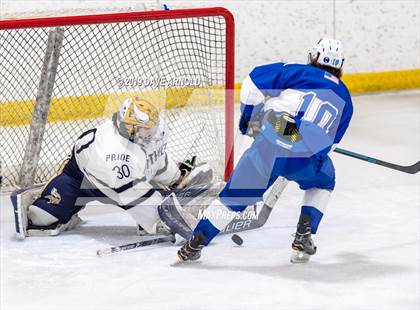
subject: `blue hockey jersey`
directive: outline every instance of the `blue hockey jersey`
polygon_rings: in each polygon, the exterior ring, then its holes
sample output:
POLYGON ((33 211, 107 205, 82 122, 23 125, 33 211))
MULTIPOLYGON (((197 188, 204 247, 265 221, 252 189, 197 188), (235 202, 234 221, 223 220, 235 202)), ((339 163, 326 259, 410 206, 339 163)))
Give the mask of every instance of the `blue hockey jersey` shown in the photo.
POLYGON ((348 89, 341 80, 321 68, 309 65, 281 63, 275 63, 256 67, 244 81, 241 90, 241 109, 245 117, 249 119, 253 115, 262 111, 286 112, 294 118, 299 129, 301 141, 297 143, 291 143, 282 139, 278 135, 272 125, 267 120, 263 121, 261 132, 267 140, 290 151, 290 156, 297 157, 302 156, 306 157, 321 153, 325 154, 330 151, 332 145, 340 142, 349 124, 353 111, 352 102, 348 89))

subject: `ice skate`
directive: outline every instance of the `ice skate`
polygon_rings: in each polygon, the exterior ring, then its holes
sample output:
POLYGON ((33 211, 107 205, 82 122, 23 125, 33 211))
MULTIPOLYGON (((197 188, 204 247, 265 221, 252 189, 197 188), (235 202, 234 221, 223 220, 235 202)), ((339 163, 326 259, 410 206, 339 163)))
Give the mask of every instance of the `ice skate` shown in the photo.
POLYGON ((306 215, 301 215, 298 225, 297 231, 295 235, 295 238, 292 244, 292 253, 290 261, 293 263, 305 263, 309 261, 311 255, 315 254, 317 249, 311 237, 310 217, 306 215))
POLYGON ((194 236, 185 243, 180 249, 177 253, 178 259, 182 262, 190 261, 194 261, 198 260, 201 256, 201 252, 204 246, 206 238, 201 231, 195 236, 194 236))

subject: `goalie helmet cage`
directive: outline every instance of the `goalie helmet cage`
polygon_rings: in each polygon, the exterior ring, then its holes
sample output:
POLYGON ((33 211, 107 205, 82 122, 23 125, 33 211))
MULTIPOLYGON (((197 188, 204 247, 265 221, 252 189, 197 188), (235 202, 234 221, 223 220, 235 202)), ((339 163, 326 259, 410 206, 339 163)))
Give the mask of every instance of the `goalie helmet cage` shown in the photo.
POLYGON ((112 116, 123 99, 135 95, 159 103, 170 131, 167 151, 179 162, 197 154, 197 161, 211 162, 219 178, 227 180, 233 168, 234 48, 234 20, 232 14, 224 8, 192 9, 55 17, 0 21, 0 75, 1 142, 0 165, 3 187, 27 186, 32 184, 45 182, 56 173, 58 167, 70 152, 75 141, 81 133, 96 126, 112 116))

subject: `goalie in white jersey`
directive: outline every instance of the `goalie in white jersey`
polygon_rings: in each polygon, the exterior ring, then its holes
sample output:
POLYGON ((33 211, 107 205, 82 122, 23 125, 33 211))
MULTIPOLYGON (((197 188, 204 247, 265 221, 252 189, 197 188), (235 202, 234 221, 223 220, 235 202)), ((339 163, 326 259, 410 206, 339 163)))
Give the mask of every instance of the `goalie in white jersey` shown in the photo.
POLYGON ((34 235, 55 235, 74 226, 81 221, 77 213, 90 201, 95 200, 116 205, 124 209, 134 218, 142 234, 169 233, 162 223, 158 213, 158 207, 163 200, 165 193, 198 184, 201 188, 212 181, 212 171, 206 163, 195 167, 187 162, 179 165, 167 154, 166 149, 168 138, 168 130, 157 108, 149 102, 137 97, 125 100, 111 119, 97 127, 84 132, 75 143, 70 159, 65 162, 58 175, 47 183, 40 194, 40 188, 29 188, 11 195, 16 215, 16 230, 19 238, 34 235))

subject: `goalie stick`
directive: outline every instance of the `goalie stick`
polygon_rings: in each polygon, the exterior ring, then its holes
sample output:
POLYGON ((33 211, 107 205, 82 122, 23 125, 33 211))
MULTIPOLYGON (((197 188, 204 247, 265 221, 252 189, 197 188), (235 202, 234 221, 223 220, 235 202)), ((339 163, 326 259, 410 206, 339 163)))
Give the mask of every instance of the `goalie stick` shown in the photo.
MULTIPOLYGON (((258 214, 258 220, 235 219, 219 234, 228 234, 250 230, 259 228, 263 226, 266 222, 272 210, 272 206, 264 204, 261 210, 258 214)), ((144 241, 141 241, 107 248, 99 249, 96 254, 100 257, 106 256, 132 250, 139 248, 158 244, 160 243, 175 242, 175 238, 172 234, 171 236, 160 237, 144 241)))
POLYGON ((110 247, 108 248, 100 249, 97 251, 97 255, 101 257, 108 255, 115 254, 121 252, 132 250, 137 248, 149 246, 154 245, 161 243, 171 242, 175 242, 175 238, 172 234, 168 236, 160 237, 148 240, 131 243, 123 245, 110 247))
POLYGON ((384 161, 375 158, 360 154, 347 150, 340 148, 336 148, 335 147, 334 152, 351 157, 362 160, 392 169, 411 174, 415 174, 420 171, 420 161, 412 165, 408 166, 404 166, 384 161))
MULTIPOLYGON (((263 198, 264 204, 258 215, 257 220, 251 219, 233 219, 230 223, 220 234, 228 234, 250 230, 260 228, 266 223, 271 212, 280 195, 283 191, 287 184, 287 181, 280 176, 273 184, 263 198)), ((101 257, 131 250, 138 248, 159 244, 160 243, 175 242, 175 237, 171 234, 170 236, 160 237, 144 241, 141 241, 113 247, 101 249, 97 251, 97 255, 101 257)))

